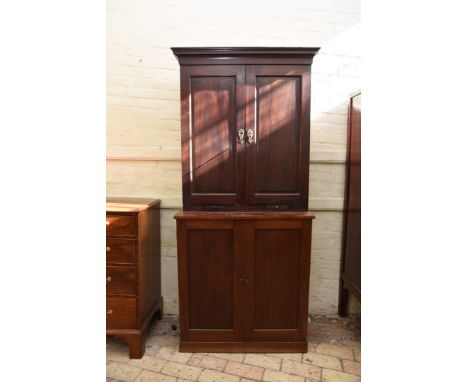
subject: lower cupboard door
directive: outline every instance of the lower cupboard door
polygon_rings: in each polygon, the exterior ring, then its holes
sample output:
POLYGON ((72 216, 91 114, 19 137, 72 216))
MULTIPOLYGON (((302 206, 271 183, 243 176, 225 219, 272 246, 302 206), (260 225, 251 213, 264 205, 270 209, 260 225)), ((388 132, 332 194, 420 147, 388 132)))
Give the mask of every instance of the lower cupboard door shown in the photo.
POLYGON ((310 259, 311 221, 303 220, 260 220, 245 222, 245 244, 247 260, 247 272, 244 284, 245 307, 244 334, 245 339, 249 341, 260 341, 299 342, 306 341, 307 331, 308 303, 308 294, 310 259))
POLYGON ((238 341, 240 337, 240 322, 239 317, 240 311, 238 291, 239 285, 238 271, 239 267, 239 227, 237 222, 221 220, 189 220, 177 222, 179 276, 181 341, 207 341, 211 342, 226 341, 238 341))

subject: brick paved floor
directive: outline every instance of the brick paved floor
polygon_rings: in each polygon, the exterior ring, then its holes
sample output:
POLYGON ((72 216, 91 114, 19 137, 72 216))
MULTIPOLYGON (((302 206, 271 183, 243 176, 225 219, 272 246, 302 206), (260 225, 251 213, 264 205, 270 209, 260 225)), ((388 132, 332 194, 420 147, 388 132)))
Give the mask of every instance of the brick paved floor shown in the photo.
POLYGON ((177 325, 174 317, 169 316, 160 321, 153 321, 147 341, 145 356, 139 360, 129 360, 128 355, 128 348, 119 338, 107 337, 107 381, 164 382, 184 382, 189 381, 212 382, 246 382, 255 381, 278 382, 351 382, 360 381, 360 321, 358 317, 344 319, 335 317, 317 316, 310 319, 308 331, 309 348, 306 354, 255 354, 181 353, 177 351, 179 340, 177 330, 173 330, 172 325, 177 325))

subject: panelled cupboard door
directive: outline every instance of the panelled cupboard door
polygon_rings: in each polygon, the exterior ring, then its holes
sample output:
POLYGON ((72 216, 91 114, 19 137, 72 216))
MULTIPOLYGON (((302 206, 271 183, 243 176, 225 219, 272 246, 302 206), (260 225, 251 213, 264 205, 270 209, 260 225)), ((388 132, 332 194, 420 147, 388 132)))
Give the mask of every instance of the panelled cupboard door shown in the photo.
POLYGON ((304 65, 246 65, 246 123, 247 141, 246 148, 247 152, 246 161, 247 170, 246 183, 246 204, 251 205, 264 205, 279 209, 306 209, 308 200, 309 134, 310 112, 310 66, 304 65))
POLYGON ((245 302, 244 309, 244 339, 250 341, 306 341, 307 328, 308 296, 310 257, 311 220, 255 220, 245 222, 244 233, 245 237, 246 273, 246 279, 244 283, 245 302))
POLYGON ((241 306, 239 292, 240 244, 238 239, 242 236, 240 231, 241 227, 240 223, 227 220, 189 220, 185 221, 177 221, 178 249, 179 284, 181 335, 181 341, 238 341, 241 335, 240 322, 241 306))
POLYGON ((181 71, 181 105, 183 194, 184 208, 208 207, 217 205, 226 206, 234 206, 240 204, 242 200, 244 181, 243 145, 237 136, 240 129, 243 133, 245 123, 244 94, 245 66, 240 65, 201 66, 182 66, 181 71))

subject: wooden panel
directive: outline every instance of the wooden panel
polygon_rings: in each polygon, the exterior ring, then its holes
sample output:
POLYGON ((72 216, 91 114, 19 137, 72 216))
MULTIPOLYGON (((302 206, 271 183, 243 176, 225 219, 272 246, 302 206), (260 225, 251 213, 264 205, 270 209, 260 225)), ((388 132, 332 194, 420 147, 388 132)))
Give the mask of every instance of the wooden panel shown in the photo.
POLYGON ((134 263, 136 259, 135 251, 136 249, 136 241, 133 239, 126 239, 110 238, 106 238, 106 259, 108 263, 134 263))
POLYGON ((345 206, 343 232, 343 246, 341 270, 340 285, 339 314, 346 315, 348 296, 348 291, 351 291, 360 301, 361 295, 361 94, 359 93, 351 98, 349 113, 348 140, 348 155, 345 198, 345 206))
POLYGON ((161 254, 160 231, 160 210, 158 206, 140 212, 138 216, 139 246, 139 259, 138 263, 139 285, 138 291, 139 295, 139 304, 138 308, 139 320, 138 325, 140 325, 151 311, 155 303, 160 303, 162 309, 161 278, 161 254))
POLYGON ((308 196, 309 132, 310 108, 309 104, 310 94, 310 66, 276 65, 252 65, 247 67, 246 72, 247 95, 246 114, 246 128, 252 130, 254 134, 254 142, 247 146, 247 201, 249 205, 273 205, 279 209, 307 209, 308 196))
POLYGON ((188 264, 189 304, 189 328, 194 329, 230 329, 234 327, 233 315, 234 303, 233 282, 234 262, 233 243, 234 239, 232 230, 201 230, 192 229, 187 232, 188 264))
POLYGON ((239 247, 238 239, 241 235, 239 227, 232 222, 220 221, 217 225, 215 221, 208 221, 206 227, 203 227, 203 221, 191 222, 188 228, 184 221, 178 220, 177 225, 179 277, 181 340, 186 341, 222 341, 238 339, 240 335, 239 306, 239 297, 237 292, 239 281, 238 275, 239 247))
POLYGON ((297 329, 298 323, 298 302, 300 250, 300 244, 301 234, 300 230, 265 229, 256 232, 255 241, 254 280, 255 297, 254 320, 254 329, 297 329))
POLYGON ((106 217, 106 235, 111 236, 134 237, 136 233, 136 221, 134 216, 116 215, 112 215, 108 214, 106 217))
POLYGON ((135 329, 136 325, 136 299, 132 298, 127 298, 123 297, 121 298, 107 297, 106 302, 106 325, 107 329, 135 329))
POLYGON ((192 193, 235 193, 236 174, 235 157, 232 143, 235 139, 236 130, 235 77, 191 77, 191 97, 192 103, 191 107, 192 125, 192 172, 193 178, 192 193))
POLYGON ((106 291, 107 295, 129 295, 133 296, 136 295, 136 271, 134 267, 126 266, 106 266, 106 291))
POLYGON ((257 143, 256 168, 257 172, 256 193, 299 193, 299 187, 298 179, 300 131, 299 125, 300 121, 300 77, 266 77, 256 77, 257 101, 257 128, 256 137, 257 143))
POLYGON ((310 247, 311 221, 297 220, 286 221, 280 220, 268 221, 246 221, 244 230, 247 261, 247 272, 245 286, 245 297, 247 302, 245 310, 244 333, 245 337, 250 340, 281 341, 306 341, 309 270, 310 264, 310 247))
POLYGON ((237 141, 237 129, 244 129, 245 119, 245 112, 242 106, 244 102, 244 93, 243 89, 245 73, 243 66, 228 66, 212 67, 199 66, 193 67, 183 67, 181 71, 182 125, 182 158, 184 207, 210 205, 232 205, 239 203, 244 182, 243 148, 237 141))

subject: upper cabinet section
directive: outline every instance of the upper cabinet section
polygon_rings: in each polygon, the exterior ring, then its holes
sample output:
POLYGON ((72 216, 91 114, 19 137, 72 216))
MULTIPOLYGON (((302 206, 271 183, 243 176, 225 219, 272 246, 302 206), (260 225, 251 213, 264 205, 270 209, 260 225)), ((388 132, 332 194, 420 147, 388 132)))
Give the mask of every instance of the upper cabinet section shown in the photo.
POLYGON ((184 209, 223 210, 273 209, 278 210, 307 210, 308 196, 309 134, 310 104, 310 65, 318 48, 172 48, 181 66, 181 106, 183 197, 184 209))

